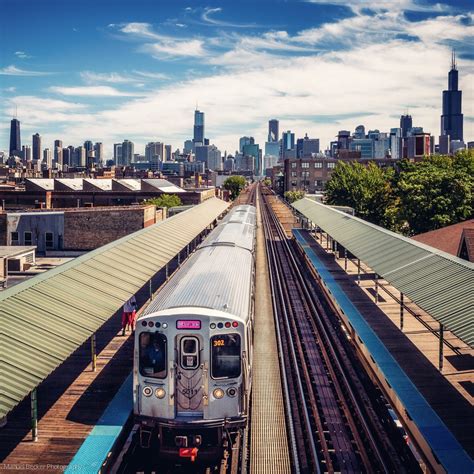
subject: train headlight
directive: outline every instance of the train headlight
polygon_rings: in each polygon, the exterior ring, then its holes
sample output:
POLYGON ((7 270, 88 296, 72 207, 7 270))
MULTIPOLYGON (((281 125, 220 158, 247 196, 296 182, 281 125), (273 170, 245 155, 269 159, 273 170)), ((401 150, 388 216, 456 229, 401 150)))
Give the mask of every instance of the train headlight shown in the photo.
POLYGON ((157 388, 155 391, 155 396, 160 399, 163 399, 165 397, 166 393, 164 389, 162 388, 157 388))
POLYGON ((235 397, 237 394, 237 389, 233 387, 232 387, 228 389, 227 390, 227 395, 230 397, 235 397))
POLYGON ((213 392, 213 394, 214 398, 219 399, 223 398, 224 394, 224 391, 220 388, 216 388, 213 392))
POLYGON ((153 391, 151 387, 147 386, 145 386, 142 391, 143 395, 147 397, 150 397, 153 393, 153 391))

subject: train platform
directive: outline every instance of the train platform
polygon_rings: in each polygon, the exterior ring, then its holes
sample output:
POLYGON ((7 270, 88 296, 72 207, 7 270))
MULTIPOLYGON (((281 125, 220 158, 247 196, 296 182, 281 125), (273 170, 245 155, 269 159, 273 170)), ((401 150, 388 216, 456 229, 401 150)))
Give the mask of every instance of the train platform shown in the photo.
POLYGON ((17 408, 5 427, 0 430, 0 471, 7 473, 62 473, 71 461, 83 442, 97 423, 130 372, 133 352, 133 337, 121 336, 121 332, 117 332, 118 322, 111 319, 96 335, 97 353, 96 372, 93 371, 90 361, 90 346, 86 343, 44 382, 38 389, 38 441, 32 442, 29 400, 24 400, 17 408))
POLYGON ((283 393, 273 311, 265 248, 265 240, 260 210, 258 205, 257 216, 256 280, 255 322, 254 333, 253 369, 250 438, 250 473, 255 474, 272 473, 291 473, 291 468, 283 393))
MULTIPOLYGON (((459 364, 458 370, 453 360, 455 354, 444 351, 449 363, 449 372, 439 372, 431 354, 425 354, 419 340, 435 336, 424 327, 423 331, 414 325, 420 324, 417 319, 406 316, 405 332, 400 331, 395 323, 382 311, 380 297, 385 300, 385 295, 375 293, 379 304, 375 303, 373 295, 358 284, 355 276, 348 273, 335 261, 335 257, 321 246, 308 231, 294 228, 293 233, 300 248, 313 268, 313 272, 348 327, 352 328, 351 335, 356 346, 365 359, 368 367, 376 377, 417 443, 432 465, 448 472, 472 472, 474 467, 472 456, 474 450, 473 433, 469 427, 474 425, 474 416, 472 408, 472 398, 466 389, 458 390, 445 375, 457 370, 460 377, 472 378, 472 371, 465 373, 465 365, 459 364), (413 331, 418 344, 409 337, 413 331)), ((461 357, 459 362, 466 362, 466 357, 461 357)), ((435 339, 432 347, 437 347, 435 339)))

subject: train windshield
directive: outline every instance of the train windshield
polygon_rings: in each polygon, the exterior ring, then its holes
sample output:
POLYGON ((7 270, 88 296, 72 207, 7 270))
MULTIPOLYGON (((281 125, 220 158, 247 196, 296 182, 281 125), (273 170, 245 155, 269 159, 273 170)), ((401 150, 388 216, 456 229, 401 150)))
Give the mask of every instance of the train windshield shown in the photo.
POLYGON ((241 370, 241 343, 239 334, 224 334, 211 337, 211 356, 212 378, 235 378, 240 376, 241 370))
POLYGON ((166 378, 167 374, 167 338, 161 333, 143 332, 140 334, 139 345, 139 364, 140 372, 142 376, 158 378, 166 378))

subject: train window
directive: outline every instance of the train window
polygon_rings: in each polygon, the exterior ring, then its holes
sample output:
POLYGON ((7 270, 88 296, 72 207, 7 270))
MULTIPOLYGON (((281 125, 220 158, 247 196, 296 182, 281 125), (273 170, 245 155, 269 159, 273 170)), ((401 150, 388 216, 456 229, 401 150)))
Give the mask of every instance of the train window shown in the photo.
POLYGON ((184 369, 196 369, 199 365, 199 345, 197 337, 183 337, 180 342, 181 348, 181 367, 184 369))
POLYGON ((240 376, 241 370, 241 343, 239 334, 224 334, 211 337, 211 356, 212 378, 235 378, 240 376))
POLYGON ((143 332, 140 334, 139 345, 139 357, 140 373, 142 376, 158 378, 166 378, 167 374, 167 341, 166 336, 157 332, 156 333, 148 332, 143 332))

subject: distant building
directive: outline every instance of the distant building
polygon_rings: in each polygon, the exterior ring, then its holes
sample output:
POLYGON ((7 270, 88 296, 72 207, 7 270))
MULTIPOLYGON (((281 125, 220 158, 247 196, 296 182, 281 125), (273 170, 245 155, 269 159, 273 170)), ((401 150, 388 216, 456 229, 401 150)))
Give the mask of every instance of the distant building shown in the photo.
POLYGON ((194 117, 194 130, 193 141, 195 145, 200 144, 204 144, 205 130, 205 122, 204 113, 199 111, 200 110, 195 110, 194 117))
POLYGON ((274 143, 279 141, 279 121, 275 119, 270 119, 268 125, 268 142, 270 143, 274 143))
POLYGON ((258 144, 253 143, 251 144, 244 145, 242 153, 245 156, 254 156, 254 171, 255 175, 259 176, 263 176, 263 165, 261 157, 261 152, 258 144))
POLYGON ((53 155, 50 149, 49 148, 45 148, 43 152, 43 162, 45 165, 47 169, 52 169, 52 163, 53 155))
POLYGON ((443 91, 443 99, 441 121, 441 135, 448 135, 451 140, 458 140, 463 141, 463 125, 462 102, 462 91, 458 89, 458 71, 456 65, 455 53, 453 51, 451 69, 448 75, 448 90, 443 91))
POLYGON ((450 136, 448 135, 443 135, 439 136, 439 150, 438 150, 440 154, 449 154, 451 153, 450 140, 450 136))
POLYGON ((402 138, 406 138, 408 136, 409 132, 412 128, 412 119, 411 115, 402 115, 400 118, 400 126, 402 137, 402 138))
POLYGON ((296 158, 295 138, 295 134, 288 130, 282 134, 282 142, 281 151, 283 159, 288 158, 296 158))
POLYGON ((390 133, 390 154, 392 159, 402 159, 402 132, 401 128, 391 128, 390 133))
POLYGON ((328 181, 332 172, 335 167, 338 160, 330 158, 315 158, 311 159, 286 159, 284 162, 284 191, 303 190, 307 193, 312 194, 323 190, 326 182, 328 181))
POLYGON ((306 133, 305 137, 297 140, 296 151, 296 158, 310 157, 320 152, 319 143, 319 139, 310 139, 306 133))
POLYGON ((255 143, 254 138, 255 137, 250 137, 244 136, 239 139, 239 152, 243 154, 243 150, 244 146, 248 145, 252 145, 255 143))
POLYGON ((194 150, 193 141, 191 140, 186 140, 184 143, 183 153, 188 154, 192 153, 194 150))
POLYGON ((265 145, 265 156, 274 156, 276 157, 278 162, 278 160, 280 155, 280 142, 279 141, 275 142, 266 142, 265 145))
POLYGON ((226 171, 231 172, 235 170, 235 161, 233 157, 228 157, 224 162, 224 171, 226 171))
POLYGON ((196 160, 206 163, 206 168, 210 170, 217 171, 223 169, 222 157, 220 152, 215 145, 201 145, 196 147, 195 152, 196 160))
POLYGON ((365 129, 364 125, 360 125, 355 128, 355 131, 353 135, 353 138, 361 139, 365 138, 365 129))
POLYGON ((158 169, 160 163, 164 161, 164 144, 160 142, 149 142, 145 147, 145 160, 151 164, 151 169, 158 169))
POLYGON ((74 149, 74 152, 72 156, 72 167, 85 167, 86 165, 86 151, 84 147, 83 146, 79 146, 74 149))
POLYGON ((172 159, 172 146, 170 145, 165 145, 165 148, 164 161, 171 161, 172 159))
POLYGON ((104 157, 103 146, 102 142, 96 142, 94 146, 95 158, 95 163, 98 164, 102 164, 104 161, 104 157))
POLYGON ((39 133, 37 133, 32 136, 32 158, 34 162, 36 162, 41 161, 42 157, 41 155, 42 153, 41 137, 39 133))
POLYGON ((134 143, 128 140, 124 140, 121 151, 122 151, 121 161, 123 161, 119 164, 123 166, 128 166, 132 163, 134 154, 134 143))
POLYGON ((62 151, 62 162, 63 170, 70 166, 71 162, 71 156, 73 151, 73 147, 69 146, 71 147, 63 148, 62 151))
POLYGON ((10 135, 10 145, 9 152, 10 156, 21 156, 21 148, 20 125, 20 121, 15 118, 11 120, 10 135))
POLYGON ((115 144, 114 145, 114 161, 117 166, 121 166, 122 164, 122 143, 117 143, 115 144))
POLYGON ((353 139, 351 140, 349 149, 352 151, 357 151, 361 153, 361 159, 373 159, 375 155, 374 144, 374 140, 370 138, 362 138, 360 139, 353 139))

